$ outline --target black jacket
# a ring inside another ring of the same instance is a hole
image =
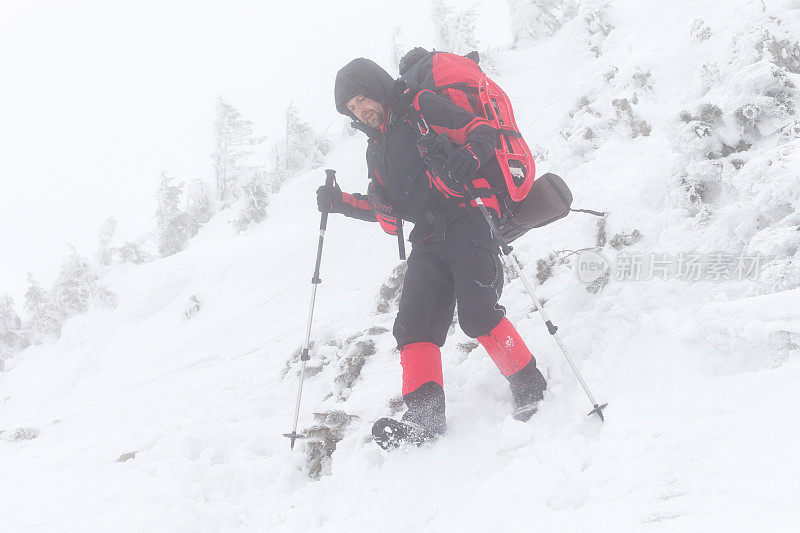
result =
[[[358,93],[382,103],[389,111],[383,124],[376,129],[358,125],[369,137],[366,157],[370,182],[366,195],[356,194],[344,196],[350,207],[345,215],[364,220],[378,220],[387,233],[396,234],[399,218],[415,223],[415,228],[410,237],[411,242],[423,240],[440,230],[440,224],[466,216],[461,188],[429,171],[416,144],[420,136],[415,110],[434,133],[446,133],[455,144],[468,146],[480,162],[479,174],[495,174],[500,171],[493,156],[497,133],[488,121],[469,112],[445,98],[425,90],[414,94],[395,82],[387,72],[370,60],[359,58],[346,65],[337,75],[335,93],[337,111],[355,119],[346,106],[348,101]]]

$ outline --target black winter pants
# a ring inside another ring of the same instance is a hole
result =
[[[492,237],[489,226],[479,213],[475,212],[448,224],[444,236],[436,235],[414,245],[407,262],[408,266],[393,331],[399,348],[417,342],[429,342],[443,346],[457,304],[459,323],[463,331],[473,339],[487,334],[505,317],[505,308],[498,304],[504,281],[498,246]]]

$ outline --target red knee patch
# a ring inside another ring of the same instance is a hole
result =
[[[422,385],[432,380],[443,387],[443,380],[441,356],[439,348],[436,344],[428,342],[419,342],[405,345],[401,350],[402,380],[402,394],[405,395],[412,392]]]
[[[499,324],[488,334],[477,339],[484,347],[493,361],[504,376],[508,376],[525,367],[533,358],[531,353],[512,324],[507,318],[503,318]]]

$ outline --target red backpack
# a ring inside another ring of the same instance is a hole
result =
[[[516,125],[510,100],[503,90],[480,69],[478,52],[471,52],[465,56],[442,52],[429,52],[422,48],[415,48],[406,54],[400,62],[401,78],[409,88],[420,90],[427,89],[447,98],[461,107],[477,116],[487,119],[499,133],[495,153],[504,178],[504,184],[511,202],[504,202],[505,210],[497,209],[501,218],[498,222],[500,233],[508,244],[532,228],[538,228],[567,216],[571,210],[605,217],[605,212],[571,208],[573,197],[566,183],[557,175],[548,172],[535,180],[535,164],[529,148]]]
[[[466,56],[443,52],[428,52],[421,48],[415,48],[406,54],[400,63],[401,79],[414,89],[427,89],[447,98],[457,105],[477,116],[487,119],[499,133],[495,153],[504,177],[508,192],[512,201],[521,202],[529,193],[535,179],[535,164],[529,148],[516,125],[510,100],[503,90],[479,68],[477,52],[472,52]]]

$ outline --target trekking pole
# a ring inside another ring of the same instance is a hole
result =
[[[283,436],[291,440],[290,448],[293,449],[296,439],[301,438],[303,436],[296,433],[297,428],[301,399],[307,363],[310,359],[309,350],[311,327],[313,316],[317,286],[322,282],[319,276],[322,252],[327,223],[328,212],[324,211],[321,215],[318,246],[315,268],[312,280],[312,292],[304,344],[301,357],[301,367],[294,419],[293,428],[292,432],[283,434]],[[335,171],[327,168],[325,185],[330,187],[335,185]]]
[[[482,199],[474,193],[470,185],[464,185],[472,200],[476,202],[482,214],[489,225],[493,235],[498,242],[502,253],[501,256],[507,267],[516,271],[526,290],[536,306],[550,334],[554,338],[587,396],[594,407],[587,415],[597,414],[603,422],[604,416],[602,411],[608,404],[599,405],[592,394],[578,369],[557,333],[558,327],[554,325],[547,315],[541,302],[535,293],[532,285],[523,271],[521,263],[513,252],[513,248],[503,239],[495,222],[488,211]]]

